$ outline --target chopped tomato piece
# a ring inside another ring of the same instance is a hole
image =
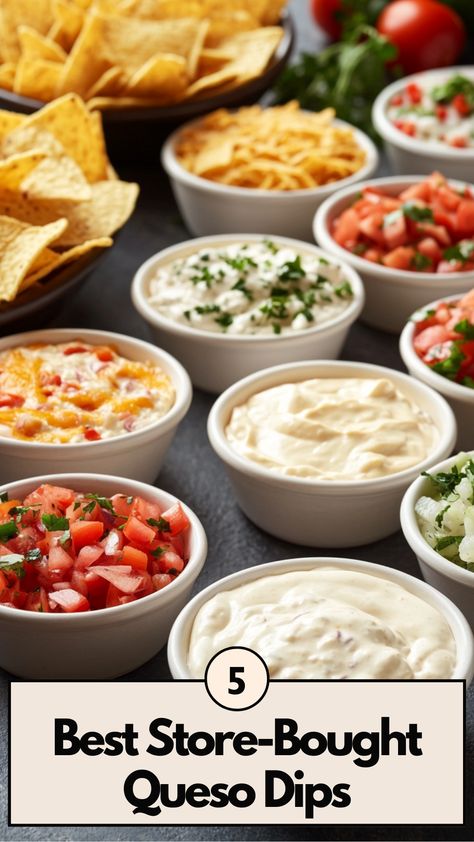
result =
[[[74,565],[74,559],[58,544],[51,547],[49,551],[48,564],[50,570],[59,571],[63,571],[71,569]]]
[[[89,544],[94,544],[99,541],[103,534],[104,530],[104,523],[97,521],[87,521],[77,521],[70,524],[70,530],[74,548],[77,553],[82,547],[83,547]]]
[[[141,570],[146,570],[148,565],[148,557],[146,553],[141,550],[131,546],[132,545],[128,545],[123,548],[122,556],[123,564],[131,566],[133,568]]]
[[[465,199],[462,199],[458,206],[456,214],[456,222],[459,233],[463,236],[467,236],[474,237],[474,201]]]
[[[382,259],[383,264],[391,268],[403,270],[409,270],[412,266],[412,262],[415,255],[415,249],[411,247],[402,247],[397,248],[385,255]]]
[[[176,502],[175,504],[165,511],[162,515],[162,519],[169,525],[169,529],[161,530],[172,536],[180,534],[184,530],[189,527],[189,520],[180,503]]]
[[[414,340],[414,347],[417,353],[422,356],[434,345],[440,344],[452,338],[451,332],[443,325],[432,325],[434,326],[428,327],[416,336]]]
[[[92,428],[90,428],[85,430],[84,435],[85,439],[89,441],[96,441],[101,440],[102,437],[100,433],[96,430]]]
[[[21,407],[24,403],[24,398],[18,395],[11,394],[3,392],[0,392],[0,407],[11,407],[9,408],[17,407]]]
[[[123,530],[125,536],[130,542],[145,545],[150,545],[156,536],[156,529],[149,525],[145,524],[132,514],[128,519]]]

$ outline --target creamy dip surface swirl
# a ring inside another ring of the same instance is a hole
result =
[[[225,432],[229,444],[241,456],[276,474],[322,480],[347,481],[379,478],[408,469],[426,458],[438,439],[438,431],[432,419],[400,392],[390,380],[385,378],[355,378],[313,378],[299,382],[285,383],[256,393],[240,406],[234,407]]]
[[[249,647],[260,654],[266,662],[271,677],[283,679],[446,679],[452,677],[456,662],[456,645],[449,625],[438,610],[397,584],[377,576],[338,567],[326,566],[265,576],[234,589],[218,593],[201,607],[194,621],[188,651],[188,667],[193,678],[202,678],[209,660],[223,648],[237,645]]]

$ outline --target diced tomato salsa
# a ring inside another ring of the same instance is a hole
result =
[[[435,310],[427,311],[415,325],[414,350],[423,362],[439,374],[466,387],[474,389],[474,288],[457,302],[440,302]]]
[[[334,221],[331,232],[334,239],[340,246],[369,261],[397,270],[444,273],[474,271],[474,195],[467,185],[462,191],[455,190],[440,173],[435,172],[423,181],[404,190],[397,196],[392,196],[374,187],[365,187],[350,207],[343,211]]]
[[[46,613],[73,613],[113,607],[135,601],[167,586],[182,572],[187,562],[183,538],[191,524],[179,501],[164,511],[158,503],[118,493],[110,498],[91,493],[80,493],[68,488],[43,484],[32,492],[23,500],[2,498],[0,504],[0,604],[13,608]]]

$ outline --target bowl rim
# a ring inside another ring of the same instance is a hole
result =
[[[363,308],[365,296],[362,280],[356,270],[347,263],[337,260],[328,252],[311,243],[296,239],[275,235],[239,233],[197,237],[167,247],[154,254],[143,263],[136,272],[132,282],[131,295],[134,306],[147,322],[165,332],[212,344],[220,343],[228,345],[233,343],[240,345],[247,342],[251,345],[261,343],[274,344],[303,341],[305,337],[321,336],[356,320]],[[145,290],[150,280],[149,275],[162,260],[179,259],[179,254],[195,243],[196,251],[202,247],[235,242],[261,242],[266,239],[317,256],[323,257],[333,265],[337,265],[348,278],[354,293],[352,300],[339,315],[320,324],[292,334],[251,335],[218,333],[182,324],[164,316],[149,303]]]
[[[269,562],[248,567],[221,578],[209,585],[194,596],[180,612],[174,622],[169,635],[167,651],[168,663],[174,678],[192,678],[187,666],[187,656],[190,632],[197,613],[204,604],[217,593],[234,588],[265,576],[299,570],[313,569],[317,567],[333,566],[362,572],[394,582],[425,601],[440,612],[450,627],[456,644],[457,662],[452,679],[466,678],[467,684],[471,681],[474,671],[474,640],[472,631],[466,619],[458,607],[446,596],[423,580],[395,568],[373,562],[345,557],[316,556],[312,557],[307,556]]]
[[[364,178],[369,177],[377,168],[379,161],[379,154],[376,146],[368,135],[353,125],[338,118],[334,118],[333,123],[338,126],[351,128],[358,144],[366,154],[366,160],[359,170],[346,178],[316,187],[291,190],[266,190],[262,188],[249,188],[224,184],[193,174],[180,164],[174,152],[175,145],[181,133],[205,119],[207,115],[206,114],[182,124],[170,134],[163,145],[160,156],[162,166],[171,180],[175,179],[189,187],[193,187],[205,192],[213,193],[223,196],[239,198],[249,197],[256,201],[272,199],[276,201],[287,201],[309,198],[318,198],[327,196],[346,185],[352,185]],[[240,109],[228,109],[234,111]]]
[[[372,109],[372,118],[376,129],[384,140],[409,152],[431,158],[438,158],[443,161],[455,161],[468,163],[474,161],[474,148],[453,148],[441,143],[433,143],[432,146],[425,141],[410,137],[397,129],[388,118],[386,111],[388,100],[408,84],[413,83],[418,83],[423,79],[428,79],[432,77],[441,77],[445,78],[458,73],[474,78],[474,65],[458,66],[435,68],[412,74],[397,80],[386,87],[380,92],[374,101]]]
[[[413,344],[416,322],[416,317],[431,309],[435,310],[438,304],[459,301],[463,294],[457,294],[444,297],[430,303],[415,311],[405,325],[400,335],[399,346],[400,355],[409,372],[413,371],[415,376],[421,379],[430,386],[440,392],[448,398],[453,398],[474,406],[474,390],[447,378],[434,371],[419,358],[414,349]]]
[[[222,461],[232,469],[257,481],[294,493],[329,494],[347,496],[354,493],[376,494],[384,490],[403,487],[421,471],[430,466],[440,454],[451,451],[455,443],[457,428],[454,414],[446,399],[428,386],[409,375],[387,367],[362,362],[338,360],[306,360],[273,366],[248,375],[227,388],[217,399],[211,408],[208,418],[207,431],[211,446]],[[409,390],[420,391],[425,398],[435,404],[443,417],[443,424],[436,425],[440,438],[431,453],[411,467],[386,476],[364,480],[354,480],[336,481],[280,475],[261,467],[237,453],[228,442],[224,432],[224,426],[233,408],[250,396],[280,383],[289,382],[295,383],[310,377],[329,376],[318,374],[318,369],[333,370],[336,378],[338,371],[345,371],[340,377],[351,377],[348,371],[353,371],[355,376],[374,378],[383,377],[390,380],[398,388],[402,384],[409,386]],[[287,381],[279,379],[282,373],[288,373]],[[241,398],[243,392],[248,396]],[[301,372],[301,377],[296,376]]]
[[[406,540],[413,552],[438,573],[443,575],[459,584],[474,588],[474,574],[443,557],[432,548],[422,536],[415,513],[415,505],[417,501],[423,495],[423,491],[429,479],[419,475],[410,485],[406,491],[402,500],[400,511],[401,527]],[[464,453],[468,457],[474,458],[474,450],[472,451],[461,451],[450,457],[431,466],[430,473],[436,473],[451,468]]]
[[[0,450],[6,448],[29,450],[44,453],[70,453],[78,448],[83,449],[110,450],[115,449],[126,441],[132,445],[158,433],[165,434],[177,426],[189,409],[192,398],[192,385],[188,374],[180,362],[167,352],[149,342],[130,336],[110,331],[88,328],[71,328],[61,327],[27,331],[6,336],[0,338],[0,353],[14,347],[44,340],[47,344],[54,344],[63,341],[80,340],[94,344],[94,340],[98,340],[98,344],[113,344],[119,347],[124,344],[147,352],[151,361],[155,360],[156,365],[164,363],[169,370],[169,376],[175,391],[175,401],[166,414],[143,428],[106,439],[91,442],[57,443],[24,441],[0,435]]]
[[[313,220],[313,232],[315,239],[322,247],[342,260],[349,262],[363,276],[366,271],[382,280],[395,280],[403,285],[418,286],[422,287],[432,284],[441,286],[446,285],[447,281],[456,281],[467,280],[474,286],[474,271],[445,273],[423,272],[395,269],[374,263],[354,254],[341,246],[335,241],[329,229],[329,222],[334,213],[335,206],[344,201],[349,199],[366,187],[399,187],[400,191],[426,180],[428,175],[407,175],[382,176],[374,179],[369,179],[341,190],[325,199],[316,210]],[[458,179],[448,178],[448,184],[460,187],[470,187],[474,192],[474,183],[464,182]]]
[[[115,484],[119,490],[125,484],[130,490],[134,489],[133,494],[143,496],[147,499],[153,498],[159,502],[166,498],[166,505],[180,502],[190,521],[193,538],[196,544],[182,572],[164,588],[130,603],[86,612],[56,614],[26,611],[22,609],[8,608],[0,603],[0,621],[10,617],[13,622],[42,623],[45,628],[47,624],[77,624],[78,629],[86,625],[101,625],[103,620],[108,617],[132,621],[135,614],[141,614],[155,602],[163,606],[171,602],[193,583],[202,569],[206,560],[208,544],[206,534],[200,520],[190,507],[174,495],[160,488],[135,480],[108,474],[70,472],[66,473],[44,474],[8,483],[0,487],[0,491],[12,493],[18,487],[36,487],[45,482],[60,484],[69,487],[75,483],[89,486],[89,482],[96,487],[103,487],[104,482]]]

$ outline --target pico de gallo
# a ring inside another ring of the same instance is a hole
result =
[[[54,344],[39,343],[9,348],[0,353],[0,435],[22,440],[54,444],[92,442],[129,433],[150,425],[165,415],[176,401],[172,381],[161,368],[152,362],[131,360],[123,357],[110,345],[94,345],[78,340]]]
[[[351,206],[342,212],[334,221],[331,234],[337,243],[354,254],[372,262],[397,270],[444,273],[474,271],[474,195],[470,187],[466,186],[459,190],[452,187],[441,173],[435,172],[419,183],[414,184],[394,196],[375,186],[364,187]]]
[[[9,499],[3,494],[0,504],[0,604],[14,609],[57,614],[90,611],[127,604],[160,590],[170,584],[183,570],[187,562],[184,537],[191,524],[179,501],[163,511],[158,503],[118,493],[108,498],[98,494],[77,492],[69,488],[43,484],[22,499]]]
[[[391,98],[388,108],[388,116],[395,128],[409,136],[425,142],[442,144],[461,149],[474,147],[474,81],[461,74],[454,74],[444,82],[428,88],[422,84],[422,76],[419,83],[411,81],[398,93]]]
[[[474,288],[457,302],[439,302],[435,310],[426,311],[415,322],[414,350],[423,362],[440,375],[469,388],[474,389]]]

